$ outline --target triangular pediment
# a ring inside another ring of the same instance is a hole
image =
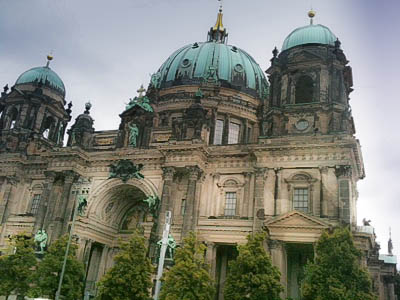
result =
[[[318,218],[313,216],[311,216],[299,211],[292,211],[288,213],[277,217],[277,218],[268,221],[264,224],[268,227],[272,227],[277,228],[277,227],[288,228],[313,228],[318,229],[316,228],[322,229],[329,228],[329,225]]]

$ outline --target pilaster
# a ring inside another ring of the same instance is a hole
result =
[[[36,233],[39,229],[43,228],[45,216],[46,216],[49,198],[51,193],[53,189],[53,186],[56,176],[55,172],[45,172],[46,177],[44,185],[44,189],[43,192],[38,211],[36,215],[34,227],[33,232]]]
[[[267,177],[267,173],[268,169],[266,168],[256,168],[255,173],[255,185],[254,190],[255,188],[254,195],[255,202],[254,207],[254,214],[253,231],[260,231],[262,227],[265,216],[264,201],[264,197],[265,181]]]
[[[197,167],[186,167],[189,173],[186,201],[186,211],[184,216],[182,232],[182,240],[190,230],[194,230],[195,224],[197,219],[196,217],[197,215],[196,210],[197,206],[196,195],[196,185],[200,175],[202,171]]]
[[[76,180],[76,175],[71,171],[66,171],[64,175],[64,180],[63,191],[60,199],[59,204],[56,208],[55,215],[54,213],[55,217],[53,220],[55,224],[54,228],[54,233],[52,236],[53,238],[57,238],[61,236],[63,232],[63,225],[69,221],[65,219],[66,215],[67,207],[69,203],[69,199],[71,192],[71,188],[74,181],[75,178]]]

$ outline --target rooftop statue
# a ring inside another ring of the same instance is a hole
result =
[[[368,220],[365,218],[363,218],[362,223],[363,221],[363,226],[371,226],[371,223],[370,225],[371,221],[372,220]]]
[[[130,100],[125,109],[125,111],[128,110],[133,107],[138,106],[148,112],[153,112],[153,109],[148,98],[142,94],[146,91],[143,87],[143,85],[141,85],[141,87],[136,91],[140,94],[136,97],[128,99]]]
[[[39,253],[43,254],[47,243],[48,236],[44,229],[42,230],[39,229],[35,235],[34,238],[35,244],[36,242],[37,249],[39,252]]]
[[[85,195],[79,195],[78,198],[78,209],[77,207],[78,215],[80,216],[84,216],[86,210],[87,204],[87,196]]]
[[[139,134],[139,129],[135,123],[132,123],[129,127],[130,131],[129,136],[129,145],[135,147],[137,146],[137,138]]]
[[[148,196],[145,200],[142,200],[147,203],[151,214],[153,215],[153,217],[157,215],[158,207],[159,209],[160,199],[157,197],[159,196],[150,195],[152,196]]]

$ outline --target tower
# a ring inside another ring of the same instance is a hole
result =
[[[49,65],[53,57],[49,55],[46,66],[33,68],[25,72],[19,76],[14,86],[9,91],[8,86],[5,87],[0,99],[0,111],[1,115],[0,122],[0,151],[12,152],[18,151],[34,153],[38,151],[48,150],[56,146],[62,146],[66,127],[71,117],[71,103],[65,108],[66,103],[65,98],[65,88],[63,83],[59,76],[51,69]]]

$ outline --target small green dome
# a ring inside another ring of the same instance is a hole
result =
[[[29,70],[21,74],[16,81],[15,85],[31,83],[40,83],[59,92],[65,97],[65,88],[64,84],[58,75],[52,70],[49,67],[45,66],[43,67],[36,67]]]
[[[334,46],[337,39],[335,35],[331,31],[328,27],[319,24],[317,25],[309,25],[297,28],[288,35],[285,40],[282,47],[282,51],[292,48],[296,46],[307,44],[317,44],[330,45]]]
[[[197,85],[204,81],[213,81],[217,82],[223,87],[231,88],[260,98],[264,98],[268,91],[268,84],[263,72],[260,67],[250,55],[244,51],[234,46],[215,41],[209,41],[187,45],[174,52],[165,62],[160,68],[157,73],[152,76],[152,85],[157,88],[165,88],[182,85]]]

